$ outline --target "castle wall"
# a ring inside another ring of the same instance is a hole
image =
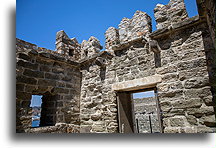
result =
[[[128,83],[135,82],[129,80],[138,80],[157,77],[161,77],[163,81],[158,81],[154,86],[150,85],[144,88],[149,88],[156,87],[158,92],[157,100],[158,99],[161,112],[162,129],[164,133],[198,133],[215,132],[215,99],[216,75],[215,49],[213,40],[214,30],[210,22],[214,22],[212,18],[213,12],[206,15],[201,14],[201,9],[199,9],[200,15],[192,18],[188,18],[183,0],[171,0],[168,5],[157,5],[154,11],[158,30],[151,32],[151,19],[145,12],[137,11],[131,19],[125,18],[121,21],[118,29],[111,27],[105,32],[106,40],[106,51],[100,52],[101,46],[99,41],[94,37],[90,37],[89,41],[84,41],[80,45],[75,39],[71,39],[62,31],[57,33],[56,51],[47,50],[17,39],[17,100],[17,132],[61,132],[74,133],[78,132],[83,133],[115,133],[119,132],[118,111],[117,99],[118,89],[113,90],[113,86],[122,82]],[[36,128],[30,128],[31,122],[31,116],[30,103],[31,95],[43,95],[44,102],[43,103],[46,107],[44,124],[51,123],[56,123],[52,126],[47,126]],[[208,3],[205,1],[206,6],[210,6],[212,1]],[[143,106],[148,106],[148,102]],[[214,10],[216,8],[208,7]],[[137,87],[137,90],[142,89]]]
[[[152,131],[152,133],[160,133],[160,129],[158,113],[156,105],[157,104],[156,99],[155,97],[149,97],[147,98],[137,98],[133,100],[134,104],[134,109],[136,124],[137,127],[136,127],[139,131],[139,133],[151,133],[151,129]]]
[[[215,10],[215,1],[213,0],[206,0],[200,1],[202,0],[197,0],[198,11],[199,13],[200,18],[207,22],[208,27],[206,27],[206,30],[209,30],[205,35],[204,45],[207,52],[206,53],[208,67],[208,71],[210,80],[210,84],[212,88],[211,90],[213,95],[213,101],[216,102],[216,97],[215,99],[216,93],[216,54],[216,46],[215,41],[216,43],[215,32],[215,15],[216,17]]]
[[[162,75],[162,83],[158,84],[158,99],[159,99],[162,112],[164,131],[166,133],[188,133],[211,132],[215,131],[215,124],[214,105],[212,91],[211,93],[210,75],[208,72],[209,65],[208,62],[209,58],[208,53],[212,52],[204,45],[209,44],[205,42],[210,38],[208,29],[206,31],[207,24],[201,21],[200,21],[198,17],[195,17],[188,20],[174,24],[172,29],[169,32],[168,30],[163,33],[159,33],[162,29],[152,33],[151,37],[158,41],[161,51],[161,67],[157,68],[156,71],[158,74]]]
[[[157,4],[156,8],[154,10],[154,14],[157,24],[157,29],[163,29],[161,28],[167,27],[173,24],[184,20],[188,18],[188,13],[187,13],[185,5],[184,0],[170,0],[170,2],[166,5],[161,4]]]
[[[16,71],[16,98],[17,128],[17,132],[79,132],[79,102],[80,92],[81,74],[78,67],[76,63],[72,61],[68,58],[62,56],[55,52],[45,49],[36,46],[36,45],[17,39],[16,48],[16,56],[17,60]],[[41,121],[44,125],[48,125],[52,122],[52,126],[41,127],[37,128],[31,128],[31,122],[32,114],[30,106],[31,100],[32,95],[43,95],[42,112]],[[47,115],[43,116],[43,113]]]
[[[110,59],[112,56],[106,52],[102,52],[102,53],[94,57],[90,58],[82,63],[81,64],[82,80],[81,93],[80,116],[80,122],[81,120],[80,131],[82,133],[116,133],[118,130],[117,115],[116,100],[115,93],[111,91],[111,85],[107,82],[112,80],[112,72],[107,71],[107,67],[110,63]]]
[[[215,131],[215,121],[213,97],[211,90],[210,77],[208,70],[211,65],[208,64],[209,56],[212,51],[206,47],[206,42],[210,38],[208,30],[206,30],[207,24],[201,21],[198,16],[189,19],[172,25],[172,29],[165,28],[156,31],[150,34],[150,39],[138,40],[130,41],[130,44],[126,47],[118,46],[118,43],[114,51],[109,51],[114,55],[105,69],[105,75],[104,80],[101,80],[101,66],[91,63],[87,69],[83,74],[82,88],[81,92],[84,92],[86,100],[85,104],[90,104],[90,106],[84,105],[83,108],[87,113],[83,119],[88,120],[82,123],[90,130],[84,132],[108,132],[109,125],[105,123],[106,115],[106,109],[99,109],[97,106],[102,104],[102,108],[107,105],[103,101],[107,101],[117,112],[116,95],[112,89],[112,85],[120,82],[132,80],[155,75],[160,75],[163,81],[155,86],[158,90],[158,97],[162,113],[163,132],[168,133],[188,133],[211,132]],[[95,114],[97,117],[96,121],[89,118]],[[118,123],[117,118],[113,118],[113,123]],[[114,113],[112,116],[117,117]],[[88,89],[84,89],[87,85]],[[97,126],[97,130],[93,129]]]

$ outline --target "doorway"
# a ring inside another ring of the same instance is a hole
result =
[[[119,132],[122,133],[161,133],[162,131],[160,109],[157,96],[157,90],[156,88],[152,88],[150,89],[138,90],[134,91],[118,92],[117,94],[118,112],[119,128]]]

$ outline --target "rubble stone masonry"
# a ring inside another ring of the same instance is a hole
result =
[[[170,0],[169,5],[164,5],[158,4],[154,10],[157,24],[157,30],[152,33],[151,19],[147,13],[137,10],[132,18],[123,18],[119,25],[119,28],[109,27],[105,34],[106,40],[106,51],[100,51],[102,48],[98,39],[91,37],[79,44],[75,38],[70,39],[64,31],[58,31],[56,38],[56,51],[53,51],[39,47],[33,44],[17,39],[16,48],[16,126],[17,132],[30,133],[118,133],[120,128],[119,123],[119,111],[117,99],[118,91],[124,91],[115,87],[117,86],[125,87],[126,91],[140,89],[156,87],[158,92],[157,97],[161,111],[162,132],[167,133],[208,133],[215,132],[216,127],[215,112],[216,71],[215,28],[215,1],[211,0],[197,0],[199,15],[191,18],[188,17],[183,0]],[[37,128],[31,128],[31,112],[30,103],[32,95],[43,95],[42,100],[41,126]],[[161,78],[152,85],[147,86],[136,80],[144,79],[146,84],[150,84],[150,78]]]

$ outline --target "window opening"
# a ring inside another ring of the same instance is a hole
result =
[[[30,107],[32,108],[32,122],[31,127],[39,127],[40,123],[41,112],[42,96],[40,95],[32,95]]]
[[[73,50],[71,49],[69,49],[69,56],[73,56]]]
[[[149,91],[145,91],[136,93],[132,93],[132,98],[134,114],[135,126],[136,130],[134,130],[138,133],[160,133],[161,131],[160,121],[160,117],[159,113],[160,113],[159,109],[155,90],[147,90]]]

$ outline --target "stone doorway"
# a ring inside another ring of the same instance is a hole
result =
[[[120,133],[162,133],[161,119],[160,112],[161,114],[160,109],[157,97],[157,89],[155,88],[150,88],[152,89],[147,89],[132,91],[118,92],[117,94],[118,110],[119,130]]]

